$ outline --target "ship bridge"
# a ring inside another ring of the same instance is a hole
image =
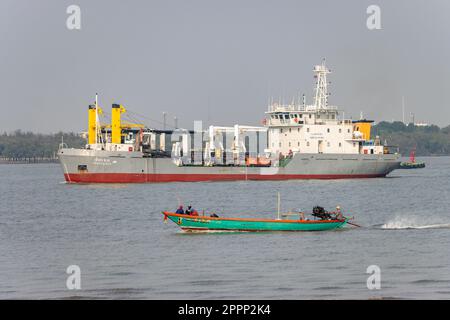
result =
[[[269,106],[269,111],[266,111],[267,119],[264,121],[266,126],[270,127],[289,126],[298,126],[308,124],[325,124],[331,121],[332,122],[340,123],[344,120],[338,120],[338,108],[335,106],[329,106],[319,109],[313,105],[303,106],[305,105],[279,105],[275,103],[275,104]],[[344,123],[351,124],[351,120],[348,120]]]

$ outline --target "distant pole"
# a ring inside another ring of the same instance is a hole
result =
[[[99,143],[98,142],[98,95],[96,92],[95,97],[95,104],[96,120],[95,129],[96,133],[95,138],[95,144]]]
[[[405,107],[404,96],[402,96],[402,121],[405,125]]]
[[[167,116],[166,112],[163,112],[163,130],[166,130],[166,114]]]

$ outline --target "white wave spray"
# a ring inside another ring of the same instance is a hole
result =
[[[382,229],[389,229],[393,230],[400,229],[427,229],[446,228],[450,228],[450,223],[439,223],[428,221],[423,217],[411,216],[407,217],[396,217],[392,220],[389,221],[381,226]]]

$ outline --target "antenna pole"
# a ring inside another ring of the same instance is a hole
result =
[[[95,99],[96,120],[95,129],[96,133],[95,138],[95,142],[97,145],[98,141],[98,95],[96,92]]]
[[[163,130],[166,130],[166,112],[163,112]]]
[[[404,96],[402,96],[402,121],[405,125],[405,107]]]

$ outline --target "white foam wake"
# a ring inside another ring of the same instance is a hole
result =
[[[422,218],[420,219],[416,217],[397,217],[392,220],[380,226],[383,229],[393,229],[391,230],[399,229],[427,229],[446,228],[450,228],[450,223],[433,223],[435,222],[430,223],[430,221],[426,222],[424,220],[426,219]]]

